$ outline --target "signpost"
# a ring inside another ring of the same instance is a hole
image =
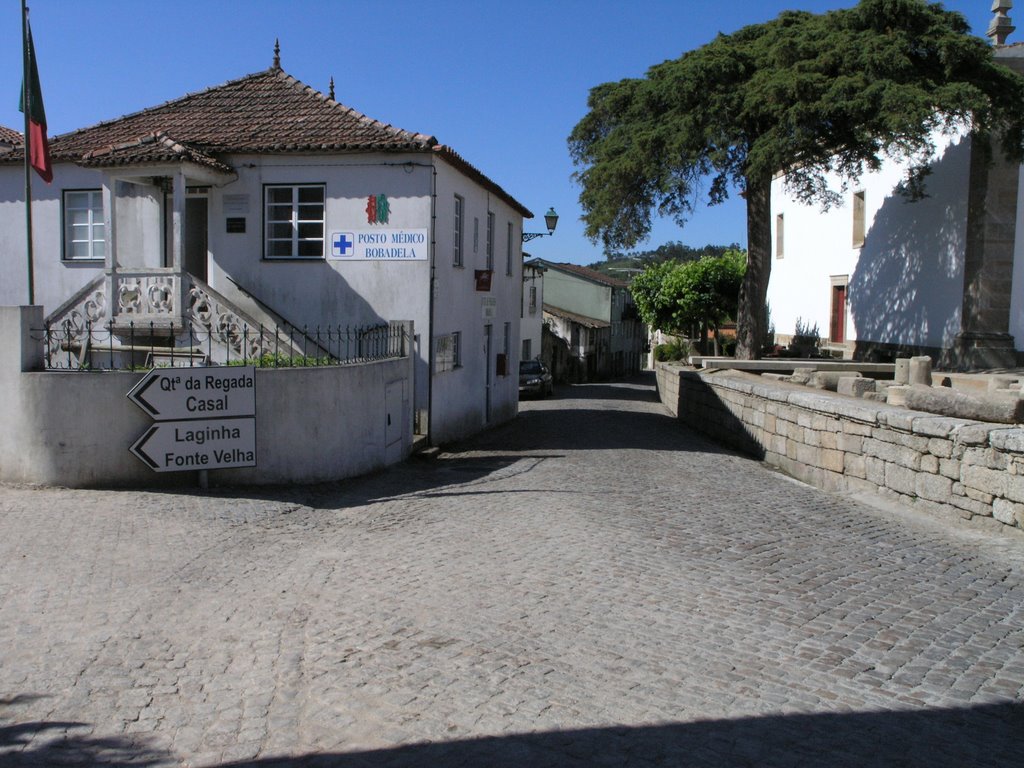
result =
[[[127,397],[156,421],[130,448],[131,452],[156,472],[215,469],[256,466],[255,368],[236,367],[183,369],[179,368],[152,369],[129,392]]]

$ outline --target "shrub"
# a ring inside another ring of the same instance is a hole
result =
[[[820,343],[820,333],[817,323],[812,325],[808,322],[806,323],[798,316],[794,334],[790,342],[790,351],[798,357],[817,357]]]

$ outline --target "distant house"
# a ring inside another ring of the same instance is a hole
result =
[[[512,417],[517,413],[522,223],[532,213],[450,147],[429,135],[403,130],[365,116],[287,75],[276,56],[272,68],[144,110],[50,139],[55,181],[33,184],[35,297],[51,323],[109,325],[120,343],[151,328],[158,339],[187,322],[212,333],[211,356],[239,355],[241,330],[286,324],[297,329],[343,328],[409,320],[415,323],[414,411],[416,431],[436,443],[451,441]],[[27,279],[21,136],[5,130],[0,137],[10,147],[0,155],[0,305],[25,304]]]
[[[647,331],[641,322],[626,282],[603,274],[595,270],[571,264],[534,260],[547,269],[544,281],[544,317],[553,334],[551,353],[545,358],[557,379],[563,380],[588,381],[630,375],[640,371]]]
[[[547,269],[535,260],[527,260],[523,266],[523,284],[521,314],[521,360],[530,360],[540,358],[542,353],[542,337],[544,302],[544,274]]]
[[[0,153],[10,150],[21,145],[22,141],[22,137],[21,133],[9,128],[0,125]]]
[[[802,204],[786,193],[784,175],[772,184],[773,250],[768,302],[778,341],[786,344],[799,322],[806,328],[817,326],[825,347],[848,358],[884,360],[917,354],[928,354],[945,367],[964,369],[1017,366],[1024,357],[1024,197],[1019,193],[1023,167],[1006,162],[997,150],[992,162],[976,148],[969,133],[961,131],[948,135],[936,132],[937,155],[926,181],[926,198],[910,203],[897,191],[905,166],[890,160],[846,191],[844,204],[826,211]],[[1019,72],[1024,72],[1024,45],[997,46],[994,57]]]

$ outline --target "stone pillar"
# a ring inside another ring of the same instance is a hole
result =
[[[977,138],[972,136],[972,149],[969,174],[967,228],[964,264],[964,282],[960,333],[955,337],[951,363],[957,369],[966,370],[984,368],[1014,367],[1017,363],[1014,340],[1009,330],[1016,216],[1020,165],[1006,160],[998,144],[998,139],[993,138],[991,155],[981,150]]]

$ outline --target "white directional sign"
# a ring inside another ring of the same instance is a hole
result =
[[[183,369],[179,368],[153,369],[128,393],[128,397],[156,421],[187,419],[212,419],[255,415],[255,367],[233,367]]]
[[[247,467],[256,465],[256,429],[254,417],[221,419],[204,419],[181,421],[166,421],[154,423],[131,447],[131,451],[152,469],[157,472]]]

